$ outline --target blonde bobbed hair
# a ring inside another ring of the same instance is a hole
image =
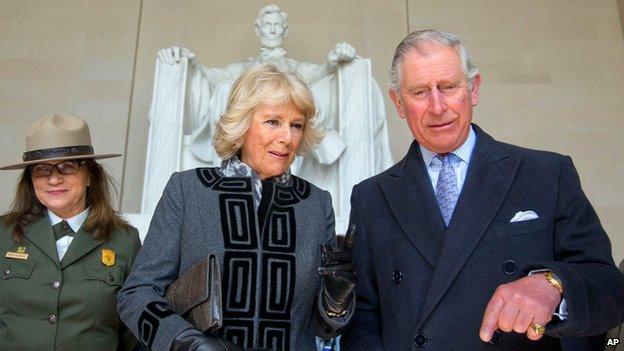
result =
[[[228,99],[226,110],[217,123],[213,140],[213,144],[218,155],[223,159],[228,159],[238,154],[243,144],[245,136],[249,128],[255,111],[264,104],[283,104],[292,103],[305,117],[305,123],[302,140],[296,154],[304,154],[312,149],[321,139],[323,135],[314,124],[316,110],[310,90],[297,74],[289,72],[282,72],[272,63],[267,62],[259,65],[247,71],[237,79],[233,86]]]

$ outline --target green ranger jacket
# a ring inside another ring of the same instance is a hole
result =
[[[4,217],[0,218],[0,350],[92,350],[131,350],[137,342],[120,320],[116,311],[116,295],[130,271],[135,257],[141,245],[137,230],[133,228],[115,230],[107,242],[93,239],[91,235],[81,229],[76,234],[63,259],[59,262],[53,231],[47,216],[43,216],[29,226],[20,245],[13,243],[11,229],[5,225]]]

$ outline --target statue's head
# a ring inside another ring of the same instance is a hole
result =
[[[287,14],[279,9],[278,5],[271,4],[262,8],[259,12],[258,18],[254,22],[255,31],[261,41],[262,46],[271,49],[281,47],[283,38],[287,35],[288,27]]]

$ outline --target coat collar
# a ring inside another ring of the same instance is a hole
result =
[[[412,244],[424,258],[432,270],[436,265],[443,238],[444,226],[439,209],[435,200],[434,192],[421,156],[418,143],[414,141],[405,157],[387,172],[385,176],[380,177],[379,183],[387,203],[403,232]]]
[[[98,246],[102,241],[94,239],[91,234],[86,232],[82,228],[76,234],[63,259],[59,262],[53,231],[47,216],[43,216],[30,224],[25,232],[25,236],[58,266],[62,269],[84,256]]]
[[[94,239],[91,234],[85,231],[81,228],[76,234],[67,251],[63,258],[60,262],[61,269],[63,269],[76,261],[93,250],[95,248],[103,242],[103,241]]]
[[[58,254],[57,251],[53,232],[48,217],[44,215],[30,224],[24,234],[25,236],[58,266],[59,266]]]

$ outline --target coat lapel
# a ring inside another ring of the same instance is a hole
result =
[[[423,311],[419,320],[419,329],[426,320],[428,316],[439,302],[471,255],[500,208],[512,183],[520,163],[520,159],[516,157],[510,157],[500,146],[496,141],[473,124],[477,137],[477,142],[470,163],[466,179],[451,220],[450,225],[444,237],[444,242],[439,257],[439,261],[444,263],[437,267],[433,275],[432,281],[424,302]]]
[[[63,269],[85,255],[91,251],[96,247],[102,243],[102,241],[93,239],[90,233],[85,232],[82,227],[75,236],[70,245],[66,253],[60,263],[62,269]]]
[[[48,217],[44,215],[39,219],[29,225],[24,235],[58,266],[59,264],[58,255],[54,238],[54,235]]]
[[[386,176],[379,179],[379,183],[387,203],[403,232],[433,269],[438,261],[439,250],[442,245],[444,226],[434,196],[430,180],[422,160],[417,142],[414,141],[404,159],[399,163],[395,169]]]

